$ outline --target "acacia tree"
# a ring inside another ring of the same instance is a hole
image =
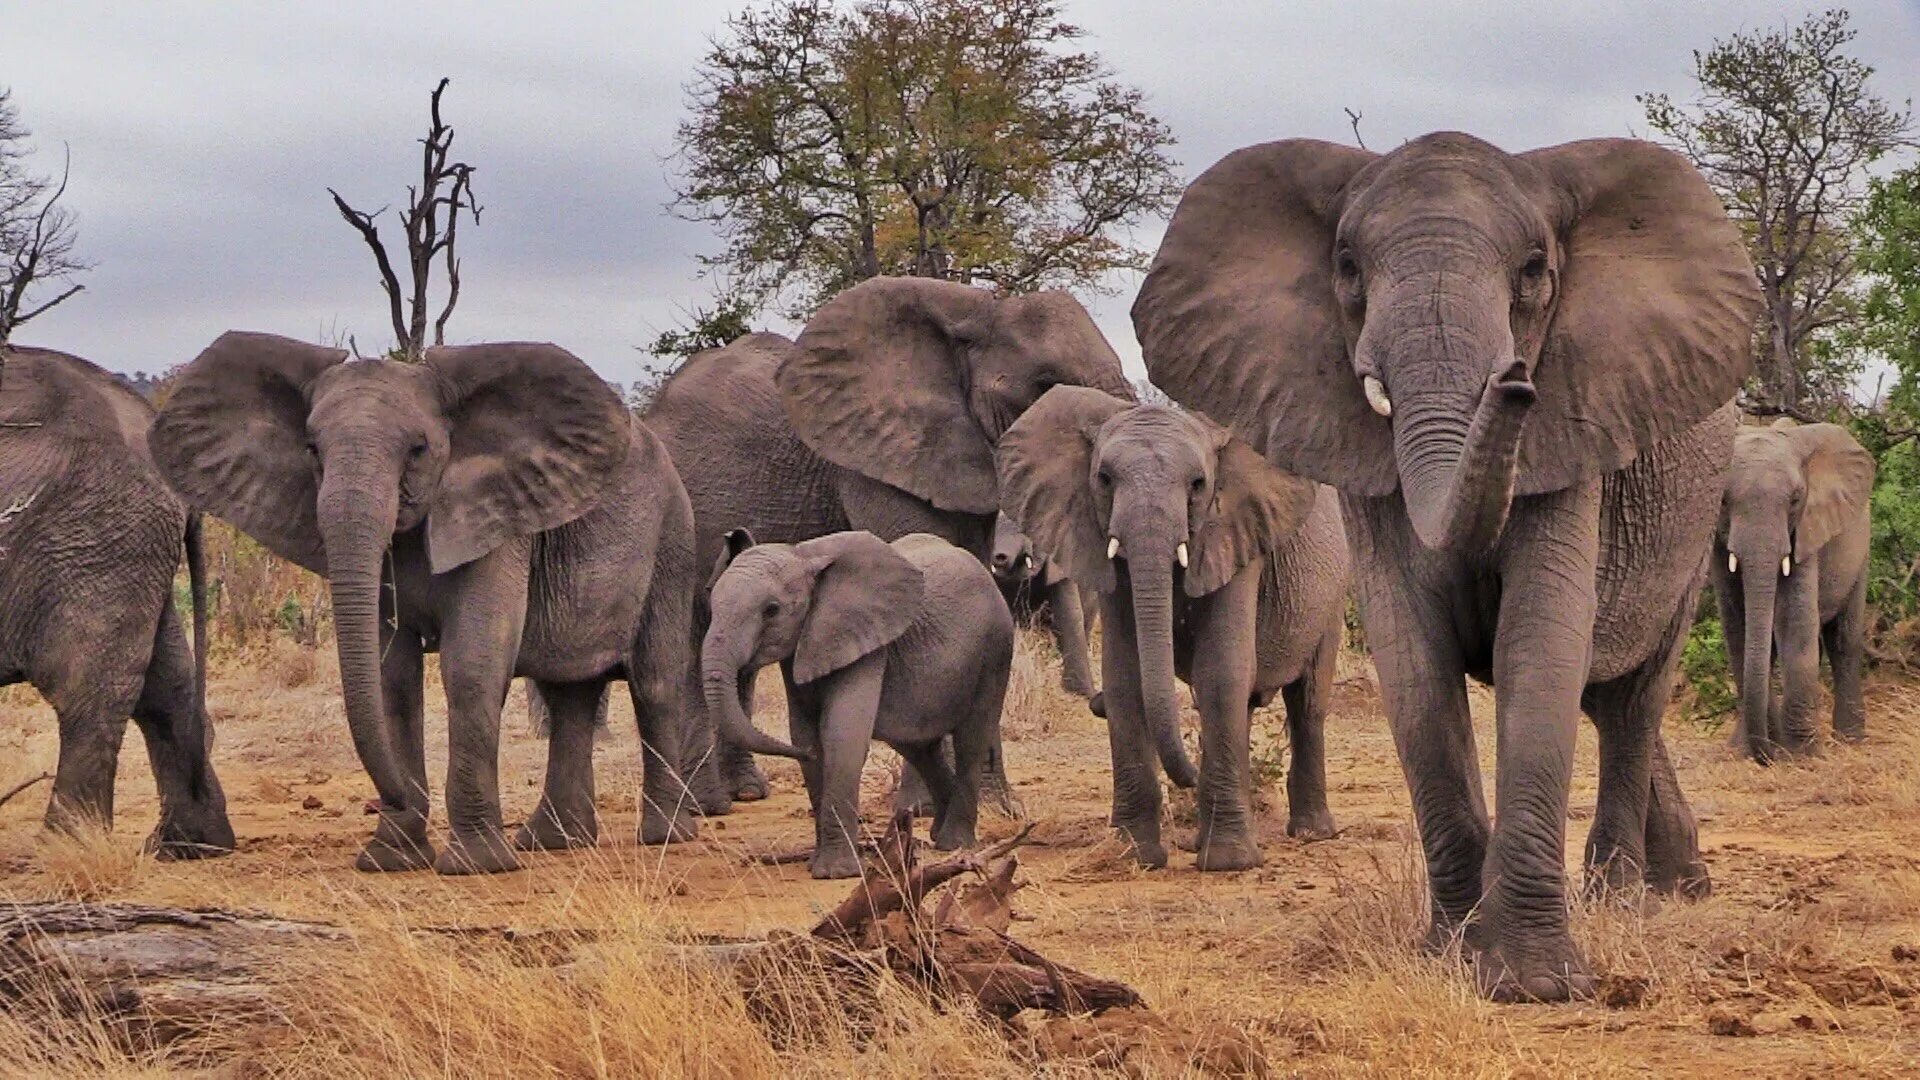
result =
[[[404,298],[394,266],[373,222],[386,208],[368,213],[354,209],[332,188],[327,189],[339,214],[359,233],[373,254],[388,301],[395,340],[394,357],[410,361],[420,361],[426,348],[431,274],[436,260],[443,260],[447,279],[446,299],[432,325],[434,344],[444,344],[446,327],[460,296],[460,262],[456,249],[458,224],[463,211],[477,223],[482,208],[474,199],[472,184],[473,166],[450,158],[455,129],[443,121],[440,101],[451,80],[442,78],[430,95],[430,121],[427,135],[422,140],[421,181],[408,187],[407,207],[401,217],[411,286]]]
[[[59,180],[34,172],[26,163],[31,150],[27,132],[9,89],[0,89],[0,347],[8,344],[15,329],[84,290],[75,278],[89,266],[75,255],[77,235],[75,216],[59,202],[66,192],[70,161],[64,162]],[[40,288],[52,288],[52,295],[36,294]]]
[[[1141,92],[1116,82],[1100,57],[1077,48],[1084,31],[1062,20],[1054,0],[870,0],[847,9],[827,0],[780,0],[731,18],[688,87],[690,114],[678,130],[676,213],[716,225],[725,249],[702,261],[727,282],[721,305],[784,300],[796,318],[849,284],[885,273],[981,283],[1014,293],[1052,287],[1099,290],[1111,270],[1144,268],[1150,253],[1119,234],[1127,224],[1169,210],[1178,194],[1169,129],[1145,109]]]
[[[1910,142],[1911,109],[1876,96],[1868,85],[1874,69],[1846,52],[1856,35],[1844,10],[1828,10],[1788,27],[1737,33],[1693,55],[1699,94],[1684,105],[1663,94],[1639,95],[1650,125],[1698,166],[1745,231],[1765,302],[1765,322],[1757,336],[1762,392],[1777,410],[1795,412],[1810,400],[1844,393],[1846,369],[1833,367],[1839,351],[1813,347],[1822,336],[1851,316],[1857,267],[1847,224],[1864,200],[1868,167]]]

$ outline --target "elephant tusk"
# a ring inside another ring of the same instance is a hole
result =
[[[1110,537],[1107,549],[1107,556],[1110,561],[1116,558],[1120,550],[1121,544],[1117,537]]]
[[[1375,413],[1383,417],[1390,417],[1392,413],[1392,404],[1382,383],[1376,376],[1368,375],[1362,378],[1363,392],[1369,405]]]
[[[1189,550],[1186,542],[1180,542],[1176,548],[1176,559],[1180,567],[1184,569],[1189,566]]]
[[[1792,560],[1790,556],[1783,556],[1781,564],[1781,572],[1783,577],[1791,575],[1792,569]]]
[[[1034,558],[1030,555],[1022,555],[1022,568],[1026,571],[1031,572],[1034,566]]]
[[[1727,568],[1729,573],[1736,573],[1738,568],[1738,562],[1737,555],[1729,552],[1727,563]]]

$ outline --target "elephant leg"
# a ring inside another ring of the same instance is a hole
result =
[[[498,771],[500,715],[514,671],[527,604],[527,574],[524,562],[515,565],[504,550],[460,569],[451,616],[442,626],[442,679],[448,704],[449,755],[445,797],[450,830],[448,843],[435,859],[434,868],[443,875],[515,871],[521,867],[502,829]]]
[[[1775,742],[1787,755],[1804,755],[1816,752],[1818,731],[1817,716],[1822,701],[1819,674],[1820,621],[1818,613],[1819,565],[1816,559],[1795,567],[1791,579],[1783,581],[1776,625],[1775,646],[1782,683],[1782,702]]]
[[[1078,586],[1070,580],[1062,578],[1048,585],[1051,627],[1062,661],[1061,686],[1068,693],[1081,697],[1089,697],[1094,690],[1089,661],[1086,625]]]
[[[1131,601],[1124,588],[1103,596],[1102,682],[1113,769],[1113,802],[1110,824],[1128,841],[1133,859],[1147,868],[1165,867],[1168,855],[1161,838],[1162,792],[1158,760],[1146,725]]]
[[[409,785],[417,791],[421,805],[427,804],[430,788],[426,767],[424,712],[424,650],[420,636],[408,630],[393,630],[383,620],[382,692],[390,730],[399,744],[400,757]]]
[[[895,814],[910,812],[917,818],[934,817],[936,810],[931,785],[912,760],[904,758],[892,801]],[[936,755],[947,772],[953,772],[955,755],[951,737],[944,737],[933,744],[937,749]]]
[[[1691,899],[1705,899],[1712,891],[1710,874],[1699,850],[1697,822],[1681,789],[1663,736],[1656,730],[1652,743],[1651,787],[1648,806],[1645,845],[1648,886],[1659,893]]]
[[[1261,864],[1262,857],[1252,829],[1250,746],[1250,710],[1254,673],[1255,600],[1261,568],[1257,561],[1218,591],[1189,605],[1188,633],[1192,635],[1194,659],[1191,680],[1202,723],[1200,781],[1197,797],[1199,828],[1195,843],[1196,865],[1202,871],[1245,870]]]
[[[1845,742],[1857,742],[1865,739],[1866,723],[1863,690],[1864,647],[1866,634],[1866,579],[1863,571],[1853,587],[1836,618],[1823,627],[1822,633],[1833,676],[1834,713],[1833,724],[1835,737]]]
[[[934,821],[932,836],[936,846],[942,850],[948,850],[967,845],[943,842],[943,828],[948,822],[955,790],[955,777],[953,771],[942,758],[941,740],[929,743],[896,745],[895,749],[922,780],[926,787]]]
[[[595,715],[606,686],[605,680],[590,680],[576,683],[535,682],[534,691],[546,706],[549,748],[544,789],[538,805],[516,833],[513,843],[518,850],[561,850],[595,846],[598,832],[592,753]]]
[[[976,691],[968,705],[972,711],[951,736],[955,763],[952,795],[937,816],[933,835],[936,846],[949,850],[971,846],[976,841],[978,817],[984,778],[996,770],[1003,747],[1000,730],[1001,719],[1010,672],[1006,663],[985,663]]]
[[[858,801],[861,777],[874,731],[885,666],[885,650],[867,656],[829,677],[831,681],[822,693],[818,758],[821,766],[821,792],[816,814],[816,845],[809,867],[814,879],[857,877],[861,874],[857,848],[861,833]]]
[[[800,762],[804,785],[808,795],[810,813],[818,816],[823,795],[823,783],[820,718],[818,694],[812,687],[800,688],[788,681],[787,685],[789,708],[788,724],[790,745],[808,752],[812,756]]]
[[[1332,689],[1337,679],[1337,660],[1343,637],[1343,622],[1337,610],[1305,676],[1282,689],[1288,724],[1291,754],[1287,782],[1289,808],[1288,835],[1305,840],[1324,840],[1335,836],[1335,824],[1327,800],[1325,724]]]
[[[56,712],[59,736],[58,759],[44,825],[53,831],[74,832],[88,827],[112,828],[117,767],[128,719],[141,695],[144,674],[152,660],[154,624],[141,625],[128,618],[117,618],[104,627],[81,611],[57,610],[49,614],[46,625],[52,628],[30,667],[29,678]]]
[[[201,709],[195,665],[178,612],[169,601],[163,607],[151,657],[133,717],[141,730],[160,797],[160,819],[147,845],[160,859],[188,859],[229,854],[236,841],[227,813],[224,794],[210,761],[211,728]]]

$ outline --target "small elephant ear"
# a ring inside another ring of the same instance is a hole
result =
[[[317,377],[345,359],[347,353],[269,334],[228,331],[177,374],[149,433],[149,448],[164,477],[193,509],[222,517],[278,555],[323,576],[327,573],[324,548],[317,522],[317,478],[307,447],[308,394]]]
[[[748,529],[742,527],[730,530],[724,535],[722,549],[716,558],[710,574],[706,582],[705,591],[710,593],[715,585],[735,558],[755,545],[756,541]]]
[[[776,376],[791,424],[807,446],[831,462],[906,491],[944,510],[987,515],[997,510],[992,445],[969,408],[964,352],[969,339],[986,331],[996,299],[984,290],[954,283],[915,278],[875,278],[845,290],[819,309],[796,340],[797,351],[783,362]]]
[[[1334,237],[1349,185],[1377,155],[1332,143],[1299,139],[1251,146],[1230,154],[1204,172],[1184,193],[1131,312],[1151,380],[1184,406],[1202,410],[1282,467],[1361,495],[1384,496],[1397,488],[1390,422],[1370,409],[1351,363],[1332,280]]]
[[[1115,572],[1106,556],[1107,532],[1092,494],[1091,462],[1095,440],[1102,426],[1113,416],[1134,406],[1097,389],[1060,385],[1049,390],[1005,432],[996,451],[1000,495],[1005,512],[1021,523],[1035,550],[1058,562],[1071,580],[1104,593],[1116,588]]]
[[[1730,401],[1751,370],[1752,334],[1760,309],[1758,285],[1740,233],[1701,174],[1681,155],[1645,141],[1613,138],[1575,142],[1518,155],[1546,174],[1560,204],[1542,208],[1560,226],[1563,255],[1555,313],[1533,376],[1538,393],[1520,449],[1518,495],[1560,490],[1584,475],[1616,471],[1653,445],[1694,425]]]
[[[924,581],[922,571],[894,548],[871,533],[862,531],[836,534],[796,545],[794,551],[817,570],[808,615],[800,633],[792,666],[794,681],[805,684],[845,667],[899,638],[919,615],[923,600]]]
[[[503,343],[429,348],[424,361],[439,377],[442,405],[451,427],[449,458],[428,511],[428,550],[432,572],[441,574],[487,554],[510,539],[556,528],[583,515],[597,504],[627,462],[633,442],[632,419],[617,394],[580,359],[551,344]]]
[[[1799,426],[1782,432],[1801,454],[1806,484],[1805,500],[1795,537],[1795,560],[1810,557],[1863,514],[1870,500],[1876,476],[1876,461],[1845,429],[1835,424],[1822,423]]]
[[[1192,524],[1192,564],[1184,576],[1184,590],[1191,596],[1201,596],[1223,587],[1254,558],[1269,555],[1297,531],[1311,511],[1317,496],[1317,484],[1270,464],[1243,441],[1202,416],[1189,414],[1210,438],[1216,452],[1214,499],[1204,515]]]

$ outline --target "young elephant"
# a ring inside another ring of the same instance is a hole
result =
[[[816,821],[816,848],[809,865],[814,878],[858,877],[859,785],[871,738],[889,743],[926,778],[934,806],[933,842],[944,850],[974,842],[982,771],[997,740],[1012,656],[1014,625],[988,573],[976,558],[936,537],[915,533],[889,544],[864,531],[843,532],[793,545],[755,545],[745,529],[728,532],[711,591],[712,620],[700,654],[705,700],[726,739],[753,752],[800,759]],[[789,699],[792,746],[758,732],[743,708],[737,689],[742,675],[780,662]],[[938,750],[947,735],[953,736],[955,767],[949,771]]]
[[[1279,691],[1284,696],[1293,755],[1288,780],[1290,835],[1325,838],[1334,832],[1325,794],[1323,726],[1341,635],[1349,558],[1332,492],[1270,466],[1252,449],[1197,413],[1122,401],[1095,390],[1060,386],[1049,391],[1004,436],[997,453],[1003,503],[1042,548],[1056,554],[1073,579],[1101,595],[1103,688],[1114,764],[1113,825],[1127,836],[1139,863],[1159,867],[1167,860],[1160,836],[1161,790],[1153,752],[1178,786],[1199,786],[1198,866],[1204,870],[1244,869],[1262,861],[1251,827],[1249,713]],[[1193,686],[1202,718],[1203,769],[1197,777],[1180,741],[1175,674]]]
[[[1861,685],[1865,621],[1866,567],[1870,540],[1869,503],[1876,472],[1874,458],[1843,428],[1827,423],[1795,426],[1785,421],[1766,429],[1742,429],[1736,437],[1732,469],[1723,502],[1712,561],[1730,666],[1740,695],[1740,720],[1734,739],[1763,764],[1777,754],[1806,752],[1814,742],[1820,648],[1822,641],[1833,671],[1835,735],[1852,741],[1864,737],[1865,719]],[[1771,665],[1777,656],[1782,673],[1783,698],[1772,693]]]
[[[996,520],[990,559],[991,572],[1018,626],[1043,626],[1051,632],[1061,657],[1061,687],[1067,692],[1083,698],[1094,694],[1087,645],[1092,628],[1093,612],[1085,607],[1079,587],[1071,581],[1057,561],[1035,551],[1031,540],[1009,514],[1001,513]]]

